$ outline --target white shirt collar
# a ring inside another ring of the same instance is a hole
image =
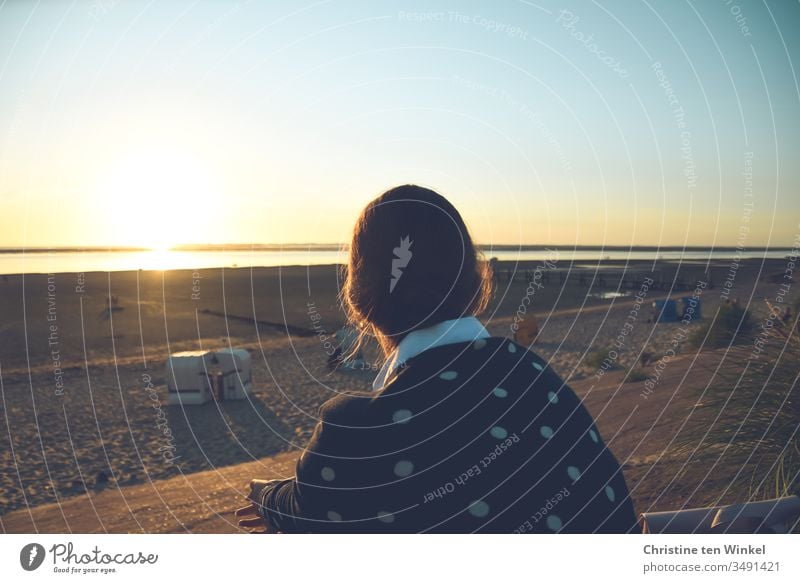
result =
[[[470,316],[452,320],[448,320],[423,329],[412,331],[404,337],[386,361],[373,382],[373,391],[378,391],[382,389],[391,374],[410,359],[427,350],[441,346],[473,341],[477,339],[490,337],[489,333],[477,318]]]

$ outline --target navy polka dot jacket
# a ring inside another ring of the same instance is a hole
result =
[[[261,493],[262,512],[272,528],[283,532],[372,533],[390,532],[507,533],[616,533],[637,531],[636,517],[619,463],[604,444],[591,416],[576,395],[536,354],[503,337],[436,347],[417,355],[394,373],[380,392],[340,396],[322,405],[320,422],[297,465],[295,478],[274,483]]]

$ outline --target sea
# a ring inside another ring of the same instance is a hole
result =
[[[285,249],[277,247],[268,249],[158,250],[60,250],[24,250],[18,249],[0,250],[0,275],[48,273],[72,273],[130,271],[136,270],[159,271],[180,269],[191,270],[214,268],[239,268],[324,265],[346,263],[347,253],[343,248],[293,247]],[[518,262],[555,261],[565,264],[583,261],[589,262],[602,261],[621,263],[638,260],[684,262],[732,261],[750,258],[761,259],[782,259],[792,252],[787,248],[775,249],[742,250],[730,249],[673,249],[665,250],[615,249],[537,248],[533,249],[505,247],[501,249],[483,249],[484,256],[502,261]]]

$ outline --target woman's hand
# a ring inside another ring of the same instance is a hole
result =
[[[235,515],[238,517],[246,517],[239,520],[237,525],[241,528],[248,529],[251,534],[265,534],[269,532],[267,522],[258,513],[259,506],[255,504],[251,504],[247,506],[240,508],[235,511]]]
[[[234,514],[238,517],[243,517],[237,524],[242,528],[249,529],[250,534],[264,534],[276,532],[270,529],[269,525],[265,519],[258,514],[260,508],[262,491],[277,480],[261,480],[255,479],[250,481],[250,492],[246,498],[252,503],[244,507],[237,509]]]

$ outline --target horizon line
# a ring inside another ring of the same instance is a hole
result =
[[[168,251],[180,252],[203,251],[269,251],[292,250],[345,251],[350,246],[345,243],[308,243],[264,243],[184,244],[175,245],[165,249],[157,249],[141,246],[105,246],[101,245],[81,246],[58,246],[0,247],[0,253],[41,253],[52,252],[56,253],[75,252],[148,252]],[[736,245],[633,245],[572,244],[566,245],[532,243],[526,244],[502,243],[504,244],[487,245],[475,244],[481,252],[494,251],[544,251],[551,250],[574,251],[710,251],[790,251],[796,248],[790,245],[740,247]]]

